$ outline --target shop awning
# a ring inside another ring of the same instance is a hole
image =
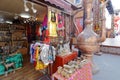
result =
[[[55,5],[60,7],[61,8],[65,9],[67,11],[71,11],[72,10],[71,6],[72,5],[63,0],[45,0],[45,1]]]

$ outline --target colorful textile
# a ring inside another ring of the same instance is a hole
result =
[[[57,23],[58,21],[57,26],[57,30],[58,36],[63,37],[64,37],[64,15],[62,13],[58,13],[57,16]]]
[[[50,41],[49,34],[49,30],[47,30],[49,29],[45,30],[45,34],[44,43],[49,43]]]
[[[59,30],[63,30],[64,28],[64,17],[61,12],[60,14],[59,12],[57,19],[58,17],[58,24],[57,29]]]
[[[13,63],[11,62],[15,63],[15,68],[19,68],[22,67],[23,63],[22,65],[23,59],[22,54],[20,53],[18,53],[12,56],[7,57],[5,61],[7,65],[7,63]]]
[[[57,24],[54,22],[50,22],[49,25],[50,25],[49,28],[49,36],[53,37],[57,37],[57,33],[56,28]]]
[[[35,69],[38,70],[44,69],[46,67],[43,63],[43,62],[39,60],[39,55],[40,55],[39,51],[40,47],[37,47],[36,49],[36,53],[35,57],[36,63]]]
[[[41,35],[40,32],[40,26],[36,26],[36,36],[40,36]]]
[[[57,33],[56,28],[57,30],[57,25],[56,20],[53,19],[55,18],[51,19],[52,17],[51,11],[49,11],[48,14],[48,24],[49,28],[48,26],[49,32],[49,36],[53,37],[57,37]],[[52,20],[54,21],[51,21]]]
[[[0,64],[0,75],[6,74],[5,73],[5,68],[4,64]]]
[[[44,46],[43,46],[40,54],[40,58],[42,62],[46,65],[50,64],[48,63],[53,63],[53,62],[55,59],[56,51],[55,53],[55,48],[52,46],[44,44]]]
[[[33,63],[33,59],[34,49],[33,45],[34,47],[34,44],[31,44],[30,47],[30,63]]]
[[[53,80],[55,79],[53,78],[55,78],[59,80],[92,80],[92,74],[91,67],[91,63],[89,63],[85,64],[81,69],[76,70],[76,72],[74,74],[73,73],[71,77],[67,79],[58,74],[57,72],[53,74],[52,79]]]
[[[48,19],[47,15],[45,15],[42,25],[42,27],[47,28],[47,25]]]

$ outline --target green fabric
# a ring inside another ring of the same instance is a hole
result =
[[[16,55],[6,57],[5,62],[7,64],[11,63],[15,63],[15,67],[16,69],[22,67],[23,66],[22,62],[23,64],[23,58],[21,53],[17,53],[19,54],[14,54]],[[0,75],[2,75],[6,73],[4,72],[9,72],[13,71],[13,68],[9,68],[8,71],[5,71],[5,67],[1,62],[0,67]],[[1,60],[0,59],[0,61],[1,61]]]
[[[6,74],[5,73],[5,66],[2,64],[0,64],[0,75]]]
[[[7,57],[6,59],[6,63],[9,63],[14,62],[15,64],[15,68],[23,67],[22,66],[23,58],[21,53],[17,53],[19,54],[16,54],[12,56]]]

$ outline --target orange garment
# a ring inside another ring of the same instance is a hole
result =
[[[45,34],[44,43],[49,43],[50,41],[49,34],[49,30],[47,30],[49,29],[45,30]]]

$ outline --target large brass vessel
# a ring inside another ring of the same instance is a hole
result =
[[[105,6],[107,2],[106,0],[106,2],[102,0],[100,5],[99,6],[99,7],[102,12],[101,16],[102,15],[101,19],[98,20],[100,20],[102,24],[101,25],[102,31],[101,29],[102,33],[100,35],[102,36],[99,36],[94,32],[93,27],[93,9],[92,11],[93,7],[93,1],[95,0],[83,0],[84,15],[85,13],[86,15],[86,17],[84,21],[85,23],[85,27],[83,31],[77,36],[77,42],[78,48],[82,51],[83,55],[85,55],[88,59],[92,59],[93,53],[98,52],[99,50],[100,44],[99,46],[100,42],[102,42],[106,39],[106,35],[105,22]],[[79,10],[78,11],[79,13]]]

